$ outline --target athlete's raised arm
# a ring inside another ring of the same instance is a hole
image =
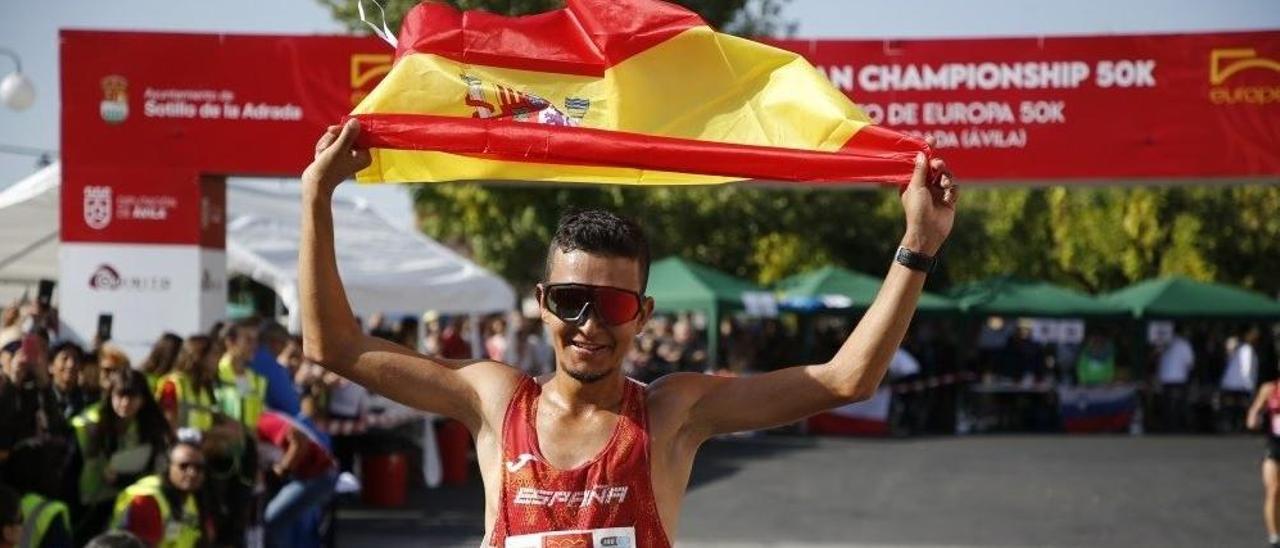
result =
[[[438,360],[425,357],[412,350],[363,333],[356,322],[340,279],[335,256],[332,205],[333,192],[339,184],[370,164],[370,152],[353,147],[360,127],[353,119],[344,126],[330,127],[316,145],[315,159],[303,174],[301,240],[298,265],[300,306],[305,354],[308,359],[370,389],[407,405],[458,419],[474,432],[478,432],[484,415],[480,402],[500,402],[511,390],[517,377],[514,369],[494,362]]]
[[[894,261],[875,300],[848,339],[829,363],[789,368],[760,375],[736,378],[702,376],[668,380],[688,404],[687,431],[699,437],[728,432],[763,428],[791,422],[832,407],[869,398],[874,394],[911,321],[927,274]],[[901,246],[917,253],[934,256],[950,232],[953,223],[958,190],[944,163],[935,159],[930,167],[922,154],[918,156],[915,175],[901,197],[908,225]],[[930,168],[939,175],[936,183],[929,183]]]

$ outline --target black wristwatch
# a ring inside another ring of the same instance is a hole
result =
[[[927,274],[932,273],[937,263],[937,258],[935,257],[911,250],[901,245],[896,251],[895,261],[910,269],[926,273]]]

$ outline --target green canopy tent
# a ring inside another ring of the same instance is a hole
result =
[[[946,292],[948,296],[953,299],[962,312],[994,316],[1049,317],[1065,318],[1118,316],[1124,313],[1123,308],[1070,289],[1045,282],[1021,279],[1010,276],[1003,276],[959,285]]]
[[[1124,310],[1119,307],[1080,292],[1046,282],[1023,279],[1011,276],[1002,276],[959,285],[947,292],[963,312],[979,316],[1000,316],[1040,318],[1122,319]],[[1141,361],[1130,361],[1137,365]]]
[[[710,364],[716,364],[719,334],[719,321],[724,313],[744,309],[743,293],[761,293],[766,291],[753,283],[679,257],[669,257],[651,264],[646,294],[655,300],[656,312],[671,313],[694,311],[704,312],[707,318],[708,357]]]
[[[799,309],[809,308],[826,311],[845,309],[850,310],[862,310],[868,308],[874,300],[882,283],[882,279],[836,266],[829,266],[790,277],[776,283],[774,287],[784,305]],[[956,310],[955,303],[944,297],[926,292],[921,294],[917,307],[917,311],[928,313],[951,312]]]
[[[1102,296],[1103,301],[1122,308],[1137,319],[1152,318],[1207,318],[1262,319],[1280,318],[1280,302],[1261,294],[1230,286],[1197,281],[1177,276],[1172,276],[1143,281]]]

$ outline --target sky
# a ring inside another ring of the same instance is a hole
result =
[[[797,38],[899,38],[1021,36],[1187,32],[1227,30],[1280,30],[1280,0],[791,0],[783,16],[798,23]],[[299,34],[344,32],[315,0],[228,0],[206,1],[160,0],[47,0],[39,2],[0,1],[0,47],[17,53],[38,94],[34,106],[19,113],[0,107],[0,149],[7,145],[55,152],[58,146],[58,98],[57,33],[60,28]],[[401,225],[412,221],[405,209],[402,188],[363,187],[344,191],[361,196]],[[35,171],[35,157],[0,152],[0,188]],[[14,69],[11,62],[0,56],[0,77]]]

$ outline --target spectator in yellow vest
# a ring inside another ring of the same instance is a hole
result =
[[[213,426],[213,415],[217,410],[215,403],[215,393],[216,389],[215,368],[211,367],[206,357],[211,350],[211,340],[205,335],[195,335],[187,338],[183,343],[172,371],[159,380],[156,390],[156,401],[172,428],[190,428],[205,432]]]
[[[111,513],[111,503],[120,489],[155,471],[162,455],[173,435],[150,394],[144,374],[126,368],[113,371],[109,377],[106,401],[101,405],[91,407],[73,421],[80,457],[79,499],[86,506],[84,519],[79,521],[77,529],[81,539],[96,534],[104,528]]]
[[[69,507],[57,497],[62,481],[62,469],[66,459],[67,447],[60,438],[41,437],[25,439],[15,447],[5,466],[5,482],[21,494],[20,506],[23,522],[23,531],[18,546],[36,548],[72,548],[73,544]]]
[[[145,374],[150,388],[154,391],[159,381],[172,370],[183,343],[183,339],[174,333],[166,332],[161,335],[153,345],[149,354],[140,366],[140,370]]]
[[[218,406],[223,413],[240,421],[249,433],[256,430],[258,418],[265,404],[267,385],[266,379],[248,367],[258,347],[258,337],[254,328],[246,324],[229,324],[222,330],[222,337],[226,350],[218,364],[217,377],[218,386],[216,395]]]
[[[198,546],[205,535],[207,521],[201,512],[195,496],[204,482],[205,462],[200,447],[186,441],[175,444],[168,454],[168,463],[164,473],[144,477],[124,490],[116,500],[112,521],[112,528],[128,531],[150,546],[170,548],[186,548]]]

